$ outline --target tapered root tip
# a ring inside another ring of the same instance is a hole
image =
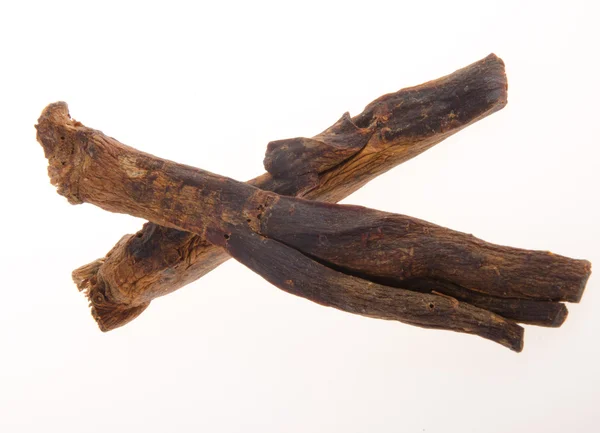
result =
[[[568,310],[566,306],[564,304],[560,304],[560,306],[557,311],[553,321],[552,322],[550,326],[551,327],[560,327],[565,321],[568,316]]]
[[[493,91],[489,92],[487,97],[489,101],[497,102],[500,108],[507,104],[508,94],[508,86],[507,77],[505,71],[505,65],[502,59],[492,52],[485,58],[480,61],[481,67],[496,71],[496,73],[489,76],[488,81],[491,85],[493,82]]]
[[[524,345],[524,328],[520,326],[515,324],[515,326],[511,327],[509,334],[499,342],[513,351],[519,353],[523,351]]]
[[[575,299],[571,302],[576,302],[576,303],[580,302],[586,287],[588,280],[591,275],[591,271],[592,263],[586,260],[582,260],[583,264],[584,273],[581,280],[578,291],[575,294]]]
[[[529,305],[526,300],[525,302],[523,310],[517,314],[509,318],[517,322],[532,325],[553,328],[558,328],[564,323],[568,316],[568,310],[565,304],[557,302],[547,302],[543,301],[539,303],[535,301]]]
[[[512,350],[518,353],[522,352],[522,351],[524,347],[524,329],[522,329],[521,332],[520,338],[516,341],[513,347],[511,347]]]
[[[518,324],[514,322],[492,314],[492,322],[486,325],[482,323],[480,327],[468,332],[487,339],[506,347],[513,351],[518,353],[522,351],[524,346],[524,328]]]
[[[467,105],[462,109],[472,117],[465,116],[466,121],[479,119],[482,116],[488,115],[501,109],[508,103],[508,83],[505,71],[505,65],[502,59],[492,53],[486,57],[456,72],[450,76],[454,80],[460,77],[461,82],[469,83],[465,88],[456,90],[457,95]]]

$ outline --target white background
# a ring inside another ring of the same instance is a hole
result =
[[[505,60],[509,83],[508,107],[371,182],[344,202],[416,216],[500,244],[546,250],[600,264],[600,208],[598,196],[599,116],[598,12],[594,1],[547,2],[404,2],[218,2],[203,3],[3,2],[0,8],[0,144],[2,151],[2,247],[0,251],[0,432],[462,432],[598,432],[600,392],[600,283],[593,274],[581,304],[571,306],[568,320],[559,330],[526,326],[525,350],[520,355],[483,339],[350,315],[283,293],[232,260],[192,285],[156,301],[133,323],[109,333],[100,333],[70,278],[71,270],[105,254],[123,234],[137,231],[143,222],[125,215],[109,214],[90,205],[71,206],[49,185],[42,149],[36,142],[33,126],[46,103],[67,100],[73,117],[142,150],[245,181],[263,172],[262,160],[268,140],[315,135],[348,111],[354,116],[379,95],[442,76],[494,52]]]

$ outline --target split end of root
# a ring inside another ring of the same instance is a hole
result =
[[[79,291],[85,294],[88,299],[92,316],[102,332],[107,332],[125,325],[140,315],[148,306],[151,302],[147,302],[136,306],[127,305],[111,302],[106,295],[105,290],[105,284],[98,271],[105,260],[100,259],[83,266],[73,271],[72,277]]]

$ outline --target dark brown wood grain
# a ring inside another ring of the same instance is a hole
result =
[[[281,194],[334,203],[346,197],[377,176],[423,152],[463,128],[504,107],[507,100],[507,83],[502,60],[493,54],[481,60],[442,78],[380,97],[367,106],[363,112],[352,118],[347,114],[325,131],[312,138],[296,138],[269,143],[265,161],[266,169],[271,171],[247,182],[254,186]],[[74,271],[73,277],[79,289],[89,294],[93,301],[95,293],[108,293],[99,310],[92,301],[92,312],[102,330],[106,331],[122,325],[135,318],[152,299],[172,292],[199,278],[230,258],[225,252],[208,242],[200,235],[148,223],[136,234],[123,237],[106,256]]]
[[[140,152],[71,119],[65,102],[47,106],[38,122],[38,138],[48,159],[50,180],[72,204],[88,202],[112,212],[128,213],[177,230],[192,232],[219,247],[281,289],[331,307],[366,316],[400,321],[422,327],[446,329],[478,335],[518,351],[522,349],[523,330],[516,323],[493,312],[458,300],[442,292],[432,291],[428,293],[374,282],[376,278],[392,279],[400,284],[417,279],[440,279],[478,293],[499,297],[529,300],[578,301],[591,271],[589,261],[571,259],[545,252],[523,250],[490,244],[463,233],[450,230],[407,216],[386,213],[356,206],[334,205],[296,198],[290,198],[199,169],[165,160]],[[103,308],[108,299],[131,305],[125,294],[105,285],[90,298]]]

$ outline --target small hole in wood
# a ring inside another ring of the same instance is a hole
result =
[[[225,234],[224,237],[225,239],[229,239],[230,237],[230,235],[229,234]]]
[[[430,309],[434,309],[434,304],[432,303],[430,303],[429,306]]]
[[[65,137],[63,136],[60,137],[61,140],[65,140]]]
[[[251,221],[251,219],[249,218],[246,220],[249,224]]]

